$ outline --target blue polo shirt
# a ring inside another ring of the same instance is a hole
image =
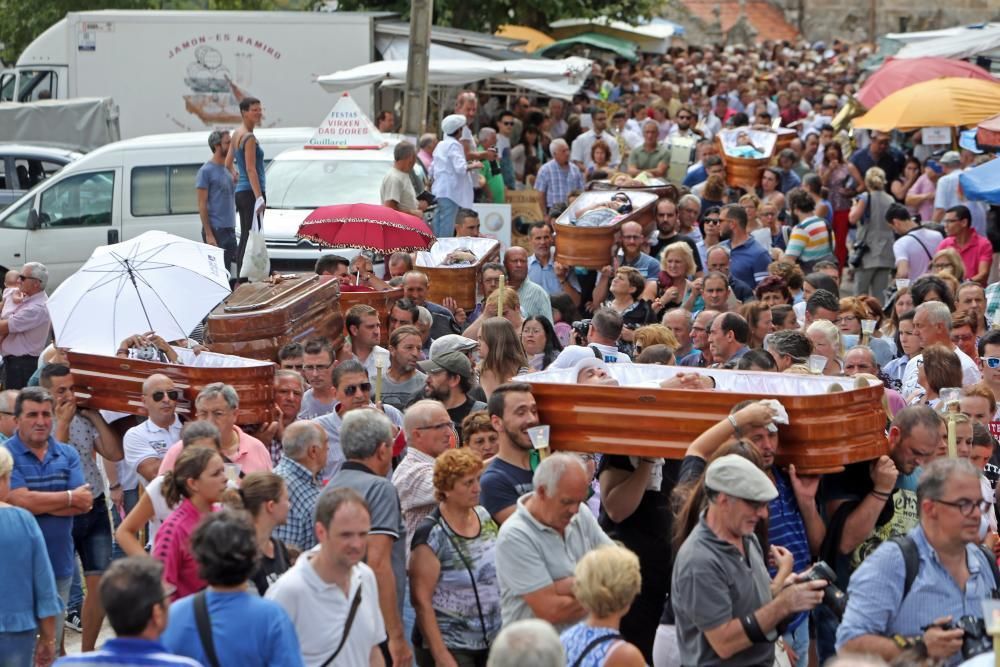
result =
[[[126,637],[107,639],[101,649],[83,654],[65,656],[56,661],[56,667],[75,667],[79,666],[98,667],[120,666],[125,667],[200,667],[201,663],[193,659],[171,654],[161,643],[140,638]]]
[[[555,261],[554,256],[550,258],[549,263],[543,266],[535,255],[530,255],[528,261],[528,277],[531,281],[540,286],[550,295],[556,295],[564,292],[555,273],[554,265]],[[578,291],[580,290],[579,282],[574,271],[570,271],[568,275],[567,280],[572,287]]]
[[[771,259],[767,250],[751,237],[746,242],[734,248],[730,246],[730,275],[752,287],[757,285],[762,279],[768,275],[768,269]]]
[[[19,434],[15,434],[3,444],[11,453],[14,463],[10,478],[10,490],[25,488],[31,491],[42,492],[63,492],[74,489],[84,484],[82,465],[78,454],[72,446],[60,443],[50,436],[45,458],[41,460],[19,439]],[[57,579],[72,576],[74,567],[74,546],[72,538],[73,516],[56,516],[49,514],[37,514],[35,518],[42,532],[54,574]]]
[[[628,266],[636,269],[643,275],[646,280],[657,280],[660,272],[660,263],[653,257],[645,253],[640,252],[634,260],[629,260],[622,257],[621,266]]]

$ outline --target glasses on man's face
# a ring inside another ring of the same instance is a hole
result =
[[[985,500],[960,499],[955,501],[948,501],[941,499],[932,499],[932,501],[944,505],[955,508],[964,516],[968,517],[972,515],[974,510],[978,508],[980,513],[984,513],[990,508],[990,503]]]
[[[323,364],[315,365],[317,364],[303,365],[302,370],[307,373],[312,372],[321,372],[329,369],[333,365],[332,364]]]
[[[511,121],[506,121],[499,123],[504,126],[513,126],[515,122]]]
[[[982,361],[986,364],[987,368],[994,369],[1000,368],[1000,357],[982,357]]]
[[[165,396],[170,399],[168,400],[176,402],[181,397],[181,391],[174,389],[175,390],[161,391],[156,391],[151,394],[151,397],[154,402],[161,402]]]
[[[704,224],[707,225],[716,225],[720,224],[720,219],[718,218],[705,218],[704,220]]]
[[[448,429],[453,429],[454,427],[453,423],[450,421],[421,427],[416,427],[415,430],[420,431],[429,431],[427,430],[442,431]]]
[[[293,370],[301,372],[305,366],[302,364],[286,364],[281,367],[286,370]]]
[[[359,390],[363,393],[369,393],[373,385],[369,382],[364,382],[356,385],[349,385],[340,390],[345,396],[350,397],[354,396]]]
[[[952,218],[946,217],[943,220],[944,224],[950,224],[954,223],[959,222],[959,219],[951,217]]]
[[[18,281],[35,280],[39,280],[39,279],[32,276],[25,275],[23,274],[19,274],[18,277]]]

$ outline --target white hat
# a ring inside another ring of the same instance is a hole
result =
[[[446,116],[442,121],[441,126],[444,136],[451,136],[466,125],[467,121],[466,116],[459,114],[453,114]]]
[[[453,351],[467,352],[478,348],[479,344],[477,341],[457,334],[448,334],[437,339],[431,344],[429,356],[432,358],[445,353]]]
[[[564,348],[553,362],[548,368],[551,369],[568,369],[575,368],[579,362],[585,359],[597,359],[593,349],[589,347],[570,345]]]

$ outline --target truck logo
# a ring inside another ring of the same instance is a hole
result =
[[[185,108],[188,112],[196,116],[206,125],[235,124],[241,121],[239,102],[250,94],[236,84],[230,71],[226,66],[220,51],[211,46],[201,45],[194,50],[195,61],[187,66],[184,82],[192,92],[184,96]],[[252,54],[237,53],[236,57],[239,65],[244,69],[242,79],[249,80],[252,74]]]

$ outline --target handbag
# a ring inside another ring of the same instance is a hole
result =
[[[268,280],[270,273],[270,264],[265,240],[262,230],[262,213],[255,213],[251,222],[244,258],[240,267],[239,278],[245,278],[252,282],[262,282]]]

